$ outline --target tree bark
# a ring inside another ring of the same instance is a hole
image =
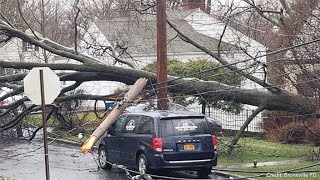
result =
[[[265,109],[263,106],[258,107],[253,113],[252,111],[252,113],[248,118],[237,132],[237,133],[234,137],[230,143],[228,150],[228,155],[231,155],[235,145],[236,145],[242,134],[247,127],[254,118],[255,117],[262,111]]]

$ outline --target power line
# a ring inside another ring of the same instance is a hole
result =
[[[239,89],[235,90],[236,87],[237,89],[237,86],[233,86],[229,88],[227,88],[216,90],[209,91],[197,93],[180,96],[176,96],[172,97],[169,98],[175,99],[179,98],[183,98],[190,97],[198,95],[204,95],[210,93],[228,92],[247,91],[250,91],[250,89]],[[315,79],[302,82],[294,83],[295,85],[307,82],[311,82],[313,81],[320,80],[320,77]],[[283,86],[285,85],[274,85],[270,87],[278,87],[278,88]],[[255,88],[256,90],[259,89],[266,89],[262,87],[263,88]],[[238,88],[240,88],[239,86]]]
[[[319,39],[317,39],[303,43],[299,44],[284,48],[273,51],[262,55],[259,55],[255,57],[253,57],[239,61],[232,63],[226,64],[215,68],[211,68],[206,70],[195,73],[190,74],[187,76],[193,76],[201,74],[212,71],[222,68],[223,68],[234,65],[241,63],[248,62],[246,61],[254,60],[270,55],[278,54],[279,53],[292,49],[306,45],[320,41],[320,37]],[[166,83],[181,79],[186,78],[186,76],[182,77],[180,77],[169,80],[165,81],[167,82],[163,82],[161,83]],[[156,85],[156,84],[157,83],[153,84]]]
[[[267,78],[269,78],[280,77],[286,75],[287,75],[293,72],[299,71],[302,69],[297,69],[294,71],[292,70],[288,72],[278,75],[270,77]],[[189,83],[190,81],[188,82],[184,82],[171,85],[167,85],[167,87],[177,86],[178,85],[186,83]],[[209,77],[216,77],[216,76],[228,74],[230,72],[226,72],[226,73],[215,74]],[[299,84],[307,82],[311,82],[315,80],[310,80],[308,81],[302,81],[298,83],[294,83],[296,84]],[[247,67],[245,68],[239,70],[244,70],[252,68],[253,67]],[[252,83],[247,83],[247,85],[251,84],[255,84],[254,82]],[[282,85],[279,85],[277,86],[272,86],[275,87],[281,87],[281,86]],[[238,71],[231,71],[231,73],[234,72],[232,73],[239,71],[237,70]],[[308,52],[308,54],[311,53],[313,52]],[[273,62],[277,61],[278,60],[274,60]],[[283,85],[282,86],[285,86],[287,85]],[[280,60],[283,58],[279,59]]]
[[[279,74],[280,75],[271,76],[271,77],[269,76],[268,78],[282,77],[281,76],[292,74],[290,73],[301,71],[301,67],[300,69],[291,70],[285,73]],[[174,85],[167,85],[167,87],[170,87],[180,85],[185,83],[189,83],[191,81],[185,81],[185,82],[173,84]],[[309,82],[311,82],[315,80],[317,80],[319,79],[315,79],[313,80],[308,80],[302,81],[295,83],[296,85],[299,84]],[[208,77],[216,77],[216,76],[228,74],[230,72],[226,72],[226,73],[215,74]],[[286,83],[285,85],[281,85],[273,86],[271,87],[280,87],[288,85]],[[242,84],[242,86],[244,85],[255,84],[255,82],[251,82],[251,83]],[[247,67],[245,68],[239,70],[244,70],[252,68],[253,67]],[[230,71],[234,73],[238,71]],[[295,84],[291,84],[289,85],[293,85]],[[265,89],[264,87],[263,89]]]

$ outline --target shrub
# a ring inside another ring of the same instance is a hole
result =
[[[281,126],[272,118],[263,118],[262,123],[260,125],[264,132],[265,137],[270,140],[274,141],[278,141],[280,136]]]
[[[320,122],[315,119],[308,119],[304,117],[292,116],[284,116],[284,114],[280,112],[278,117],[268,117],[263,119],[260,125],[264,132],[265,137],[270,140],[275,141],[290,143],[302,143],[309,142],[313,143],[318,146],[320,145]]]
[[[314,124],[310,127],[307,128],[306,135],[308,140],[312,142],[317,146],[320,146],[320,123],[315,123],[317,124]]]
[[[283,142],[292,143],[300,143],[305,142],[306,138],[306,129],[302,122],[291,122],[281,127],[281,130],[279,136],[279,141]]]

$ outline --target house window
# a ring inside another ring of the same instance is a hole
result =
[[[24,41],[22,41],[23,51],[39,51],[39,47]]]
[[[28,43],[26,43],[27,45],[27,50],[32,50],[33,49],[33,45]]]

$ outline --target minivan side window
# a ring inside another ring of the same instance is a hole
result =
[[[154,132],[154,119],[151,117],[145,116],[141,116],[141,118],[139,122],[138,128],[136,133],[139,134],[153,134]]]
[[[125,124],[126,116],[121,116],[112,126],[111,133],[114,135],[120,134],[123,128],[124,122]]]
[[[138,121],[139,123],[140,116],[136,116],[136,115],[134,116],[128,115],[126,120],[124,128],[122,129],[122,133],[135,133],[136,129],[137,125],[138,127]]]

